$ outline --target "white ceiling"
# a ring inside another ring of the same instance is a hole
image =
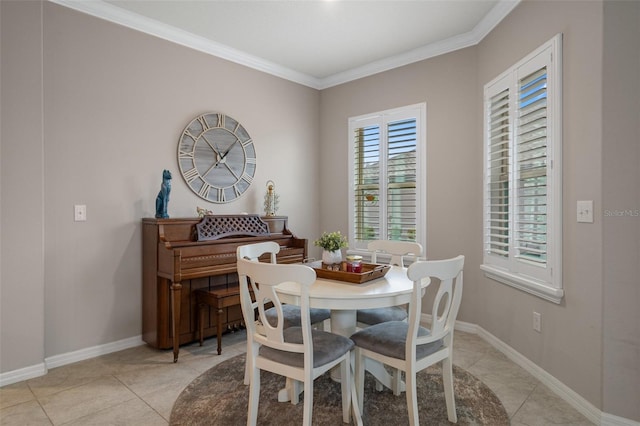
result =
[[[321,89],[476,44],[516,6],[520,0],[297,0],[280,1],[272,0],[253,1],[245,0],[104,0],[98,1],[50,0],[56,3],[136,29],[315,88]]]

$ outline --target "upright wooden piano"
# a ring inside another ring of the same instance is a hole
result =
[[[288,228],[286,216],[260,217],[256,215],[210,215],[203,218],[161,219],[143,218],[143,340],[153,347],[167,349],[173,347],[174,363],[178,361],[179,345],[197,340],[197,309],[194,291],[203,288],[210,290],[223,289],[239,285],[236,267],[236,248],[241,245],[265,241],[276,241],[281,248],[277,256],[278,263],[291,263],[302,262],[307,256],[307,240],[295,237]],[[228,307],[223,319],[225,323],[223,329],[242,323],[242,313],[239,306]],[[217,333],[217,314],[210,312],[204,328],[205,338]]]

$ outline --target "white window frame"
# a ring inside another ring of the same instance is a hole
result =
[[[484,133],[483,238],[483,263],[481,267],[487,277],[550,301],[559,304],[564,296],[562,281],[562,108],[562,55],[561,51],[562,35],[558,34],[495,79],[484,86]],[[516,186],[516,152],[518,141],[516,126],[518,110],[518,80],[543,67],[547,67],[547,144],[546,153],[547,157],[546,206],[547,217],[546,244],[546,262],[543,266],[515,257],[515,212],[518,201]],[[489,197],[490,99],[505,89],[509,90],[509,210],[508,257],[492,253],[488,247],[490,239],[489,220]]]
[[[378,125],[382,129],[386,128],[388,123],[410,118],[416,118],[416,209],[416,241],[423,246],[423,256],[426,255],[427,246],[426,241],[426,102],[349,118],[348,127],[348,167],[349,187],[348,194],[349,228],[348,234],[349,246],[349,253],[357,253],[365,255],[368,241],[364,240],[357,240],[355,235],[356,231],[354,222],[355,214],[354,200],[355,196],[355,169],[354,160],[355,154],[354,133],[357,128],[373,125]],[[382,213],[380,228],[382,230],[381,235],[386,235],[386,216]],[[386,206],[386,191],[381,182],[380,196],[385,198],[382,200]],[[387,174],[385,161],[379,174],[382,176]],[[386,147],[386,140],[383,140],[381,148],[382,153]]]

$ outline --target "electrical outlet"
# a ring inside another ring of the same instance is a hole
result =
[[[541,314],[537,312],[534,311],[533,314],[533,329],[538,332],[541,332]]]
[[[86,221],[87,219],[87,214],[86,205],[74,205],[74,220],[77,221]]]

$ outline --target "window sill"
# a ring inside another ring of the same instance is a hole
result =
[[[346,255],[361,255],[364,262],[371,262],[371,252],[363,249],[349,249],[346,251]],[[382,264],[389,264],[391,260],[391,255],[384,253],[379,253],[377,256],[377,263]],[[405,259],[405,266],[409,266],[411,262]],[[419,257],[418,260],[423,261],[427,259],[424,257]]]
[[[512,273],[496,267],[492,265],[483,264],[479,266],[484,272],[485,276],[491,279],[518,289],[554,303],[560,304],[564,296],[564,290],[551,287],[533,279],[520,274]]]

